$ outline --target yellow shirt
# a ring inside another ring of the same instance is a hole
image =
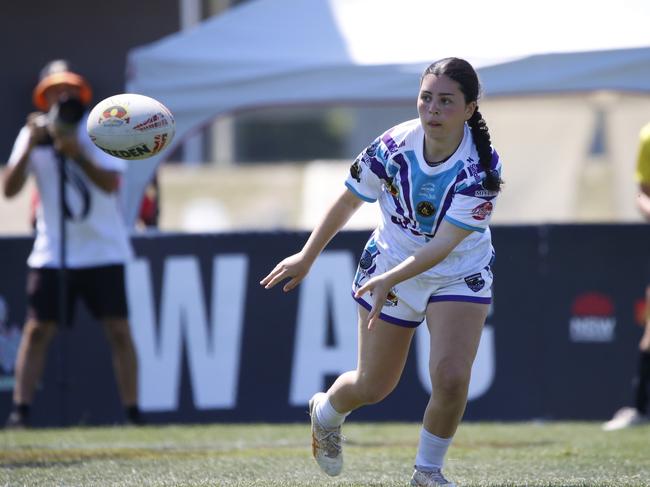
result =
[[[639,184],[650,185],[650,122],[641,129],[636,171],[636,179]]]

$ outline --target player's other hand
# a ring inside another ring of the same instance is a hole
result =
[[[311,264],[300,252],[284,259],[274,267],[274,268],[260,283],[265,289],[269,289],[273,287],[278,283],[286,279],[290,279],[283,287],[283,291],[288,292],[297,286],[303,279],[309,271]]]
[[[367,292],[370,292],[372,299],[372,307],[366,319],[368,329],[372,329],[380,316],[380,312],[384,305],[392,288],[392,283],[383,275],[373,277],[357,289],[355,293],[355,298],[358,298]]]

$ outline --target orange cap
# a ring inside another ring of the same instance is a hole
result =
[[[68,71],[62,71],[53,73],[42,78],[33,91],[33,103],[39,110],[46,111],[50,108],[45,95],[46,90],[53,86],[65,84],[77,87],[79,90],[81,101],[84,105],[88,105],[92,98],[92,90],[88,82],[81,76],[75,73]]]

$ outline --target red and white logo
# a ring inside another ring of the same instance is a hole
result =
[[[570,320],[569,335],[572,342],[596,342],[601,343],[613,341],[616,324],[616,320],[613,304],[609,296],[596,292],[586,292],[575,298],[572,307],[572,316]]]
[[[476,207],[472,210],[472,218],[476,220],[482,221],[486,219],[486,218],[490,216],[493,210],[493,204],[489,201],[481,204]]]

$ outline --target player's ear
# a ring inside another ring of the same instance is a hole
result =
[[[473,101],[467,104],[466,103],[465,112],[465,121],[467,121],[471,118],[475,111],[477,107],[477,101]]]

